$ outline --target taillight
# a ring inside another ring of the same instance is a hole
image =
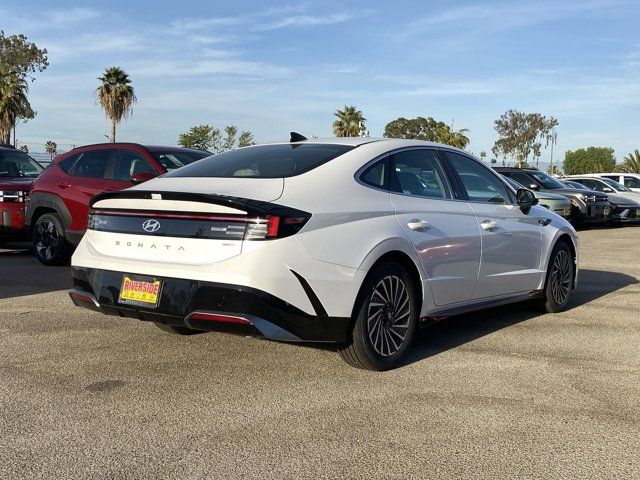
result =
[[[295,234],[304,226],[311,216],[310,214],[301,214],[297,210],[295,215],[269,215],[266,219],[262,218],[247,221],[247,229],[245,235],[245,240],[261,240],[281,238]]]

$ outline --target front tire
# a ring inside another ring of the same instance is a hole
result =
[[[54,213],[47,213],[38,218],[33,229],[32,240],[34,253],[40,262],[47,266],[62,265],[68,264],[70,257],[70,249],[65,237],[65,229],[59,216]]]
[[[551,254],[547,270],[547,276],[545,286],[543,304],[543,309],[549,313],[556,313],[565,309],[569,302],[571,292],[573,288],[575,275],[575,265],[572,253],[566,242],[561,240],[554,247]]]
[[[380,265],[372,270],[366,279],[359,294],[353,320],[353,327],[347,343],[339,347],[340,356],[352,366],[363,369],[379,371],[388,370],[398,363],[406,352],[413,338],[419,314],[416,288],[410,275],[404,267],[394,261]]]

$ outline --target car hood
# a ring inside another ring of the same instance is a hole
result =
[[[553,193],[551,193],[548,191],[535,191],[535,196],[540,200],[548,200],[559,201],[566,200],[568,201],[566,197],[562,195]]]
[[[34,180],[34,178],[25,178],[21,177],[13,178],[15,177],[6,178],[0,177],[0,190],[15,190],[29,191],[30,187]]]
[[[594,196],[599,199],[606,199],[607,195],[601,192],[596,191],[592,190],[586,190],[566,188],[567,189],[545,189],[541,191],[545,193],[550,193],[559,194],[565,196],[567,195],[572,196],[577,196],[581,194],[592,196]]]
[[[624,192],[624,195],[621,195],[619,191],[617,194],[608,194],[608,198],[610,202],[616,205],[635,206],[640,205],[640,194],[633,195],[628,192]]]

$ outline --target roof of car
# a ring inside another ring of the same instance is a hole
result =
[[[78,146],[71,150],[81,149],[95,147],[112,147],[133,146],[137,147],[144,148],[150,151],[157,151],[161,150],[166,151],[182,151],[186,150],[196,152],[201,152],[201,150],[187,148],[176,146],[167,146],[149,145],[145,145],[134,142],[104,142],[100,143],[90,144]],[[209,153],[208,151],[203,153]]]

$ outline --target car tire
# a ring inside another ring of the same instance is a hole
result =
[[[575,273],[575,264],[572,252],[568,244],[564,241],[560,240],[555,245],[550,256],[546,277],[543,301],[542,304],[544,310],[548,313],[556,313],[565,309],[569,302],[574,283]]]
[[[32,243],[34,252],[38,260],[43,264],[49,266],[68,264],[70,259],[70,247],[66,239],[64,226],[59,216],[54,213],[48,213],[39,217],[34,225],[32,237]]]
[[[173,334],[182,335],[191,335],[200,333],[204,333],[202,331],[190,329],[190,328],[182,326],[178,326],[168,325],[158,322],[153,322],[156,327],[165,332]]]
[[[348,364],[361,369],[380,371],[388,370],[398,363],[409,347],[413,338],[419,316],[416,288],[410,275],[404,267],[394,261],[376,266],[366,278],[358,296],[351,329],[347,342],[339,347],[339,353]]]

